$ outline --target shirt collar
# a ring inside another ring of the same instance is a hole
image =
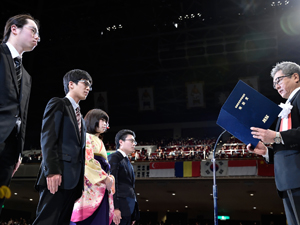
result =
[[[17,57],[20,57],[22,60],[22,55],[20,55],[16,49],[11,43],[7,42],[6,43],[6,44],[10,51],[13,59]]]
[[[122,157],[127,157],[126,153],[120,149],[117,149],[117,151],[118,151],[124,156]]]
[[[287,99],[286,103],[291,101],[291,100],[294,96],[300,89],[300,87],[297,88],[292,92],[288,98],[288,101]]]
[[[80,107],[79,106],[71,96],[70,97],[68,93],[66,96],[66,98],[68,98],[69,99],[71,103],[74,110],[76,111],[76,108]]]

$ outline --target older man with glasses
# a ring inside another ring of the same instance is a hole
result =
[[[275,66],[271,72],[271,75],[273,79],[273,86],[281,96],[282,98],[287,99],[285,104],[281,103],[280,105],[283,109],[279,115],[279,117],[276,128],[276,131],[263,129],[255,127],[251,128],[253,137],[261,140],[253,151],[250,145],[246,146],[248,150],[257,154],[264,156],[267,162],[274,163],[275,173],[275,179],[276,185],[279,195],[283,200],[283,202],[287,219],[289,225],[300,225],[300,90],[300,66],[292,62],[281,62]],[[274,143],[272,148],[267,148],[264,143]]]

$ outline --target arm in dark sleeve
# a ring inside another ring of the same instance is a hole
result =
[[[120,159],[114,154],[110,154],[108,158],[111,166],[111,174],[114,176],[115,180],[115,194],[113,195],[114,203],[114,208],[116,209],[120,209],[120,201],[118,195],[119,197],[119,175],[118,177],[119,169]]]
[[[269,147],[268,146],[268,151],[269,161],[267,161],[265,160],[267,164],[274,164],[274,149]]]
[[[43,157],[43,160],[45,168],[45,174],[46,178],[49,174],[62,174],[61,168],[60,168],[58,148],[59,146],[59,135],[63,118],[64,106],[65,106],[63,100],[58,98],[52,98],[48,103],[45,110],[42,123],[41,138],[41,145]]]

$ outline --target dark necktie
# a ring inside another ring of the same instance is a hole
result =
[[[133,168],[128,158],[129,157],[125,157],[126,162],[127,160],[127,166],[128,164],[129,171],[131,174],[131,176],[135,176],[133,175],[134,173],[133,172]]]
[[[76,117],[78,125],[79,131],[80,135],[81,133],[81,116],[80,109],[78,106],[76,109]]]
[[[18,84],[19,90],[20,88],[21,80],[22,76],[21,63],[22,65],[21,58],[17,57],[15,57],[14,60],[16,67],[15,66],[17,78]]]

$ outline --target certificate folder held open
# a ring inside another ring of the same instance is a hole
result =
[[[251,144],[254,149],[260,140],[253,138],[251,132],[250,127],[257,127],[267,129],[271,126],[274,121],[278,116],[282,109],[280,107],[270,100],[242,81],[239,81],[222,107],[217,121],[217,124],[226,130],[240,140],[246,144],[252,143]]]

